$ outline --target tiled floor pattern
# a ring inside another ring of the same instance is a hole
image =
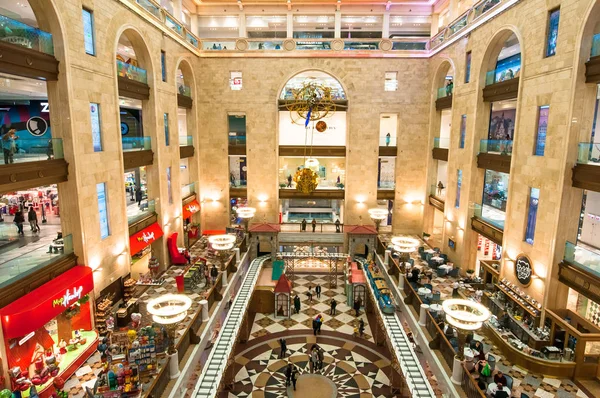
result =
[[[563,379],[547,378],[540,374],[532,373],[513,364],[504,358],[499,348],[493,344],[491,340],[485,335],[486,331],[482,329],[483,334],[480,338],[484,344],[485,352],[494,355],[496,359],[496,368],[513,377],[513,396],[520,397],[522,392],[529,398],[537,397],[544,398],[563,398],[588,397],[570,379]],[[455,279],[448,277],[437,277],[434,271],[434,277],[431,282],[434,289],[440,291],[442,300],[452,297],[452,285]],[[417,252],[411,254],[411,258],[415,259],[415,264],[419,264],[425,269],[430,269],[426,262],[421,260]]]
[[[343,285],[343,276],[338,276],[338,287],[330,289],[324,278],[310,275],[297,275],[293,290],[301,298],[301,308],[299,314],[293,314],[291,318],[275,317],[273,313],[267,314],[257,313],[254,322],[251,332],[252,337],[257,338],[268,334],[291,330],[300,330],[307,329],[312,330],[312,321],[318,314],[322,314],[324,320],[321,331],[335,331],[352,335],[358,322],[355,311],[347,305]],[[373,341],[371,330],[363,309],[360,314],[365,323],[365,333],[363,337],[369,341]],[[329,315],[331,298],[337,300],[336,316]],[[314,292],[317,283],[323,288],[319,299]],[[311,304],[306,293],[312,285],[313,299]]]
[[[288,343],[287,358],[279,359],[279,346],[276,339],[265,341],[236,357],[235,377],[233,388],[229,393],[228,397],[239,397],[258,396],[268,398],[282,398],[288,396],[285,384],[285,369],[289,361],[297,367],[300,374],[310,373],[310,369],[307,352],[312,345],[312,335],[300,337],[287,337]],[[317,372],[327,377],[335,383],[338,391],[337,397],[347,397],[358,398],[363,396],[376,397],[390,397],[389,378],[390,362],[383,355],[365,347],[339,338],[319,337],[318,345],[325,350],[323,370]]]

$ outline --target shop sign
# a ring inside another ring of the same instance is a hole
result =
[[[141,231],[131,236],[130,237],[130,254],[133,255],[139,252],[152,243],[158,239],[163,236],[163,232],[161,228],[158,223],[154,223],[149,226]]]
[[[532,278],[533,271],[532,269],[531,262],[528,256],[524,254],[520,254],[517,258],[515,262],[515,275],[517,279],[521,284],[525,286],[529,286],[531,282]]]
[[[190,217],[195,213],[199,211],[200,211],[200,205],[197,200],[194,200],[189,203],[183,206],[183,218],[186,219]]]
[[[68,307],[75,303],[76,301],[81,299],[83,290],[83,286],[79,286],[78,288],[73,288],[73,293],[71,293],[70,289],[67,289],[63,297],[53,300],[53,307],[61,306]]]

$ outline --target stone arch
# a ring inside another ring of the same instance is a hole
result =
[[[293,78],[303,73],[312,72],[318,72],[323,73],[336,80],[340,85],[344,93],[345,99],[349,101],[348,89],[347,84],[345,84],[343,80],[339,78],[332,72],[324,69],[318,68],[305,68],[298,70],[287,76],[283,82],[280,86],[277,92],[277,99],[279,99],[283,90],[289,81]]]
[[[435,71],[432,84],[433,84],[433,88],[434,94],[437,94],[437,90],[443,86],[445,81],[445,77],[449,74],[447,73],[451,71],[453,72],[454,81],[456,84],[456,70],[454,62],[451,58],[443,58],[442,61]]]
[[[120,27],[116,32],[114,39],[112,50],[113,55],[117,53],[119,42],[122,36],[125,35],[131,44],[133,48],[139,67],[144,69],[147,71],[148,81],[148,85],[152,88],[154,81],[154,67],[150,50],[151,46],[146,41],[142,33],[137,27],[127,24]],[[116,69],[116,62],[115,64],[115,71]]]
[[[482,89],[485,85],[487,72],[496,68],[497,59],[507,40],[514,34],[519,44],[521,57],[520,75],[521,75],[525,65],[524,40],[518,28],[512,25],[507,25],[502,27],[493,35],[486,46],[485,54],[482,58],[481,65],[479,69],[479,82]],[[519,83],[519,89],[521,88],[522,80]]]
[[[55,0],[27,0],[32,9],[39,27],[42,30],[52,34],[53,43],[55,51],[55,56],[59,61],[63,61],[65,58],[64,31],[65,33],[64,25],[61,20],[55,4]]]
[[[177,70],[181,70],[183,76],[184,84],[192,88],[192,96],[194,96],[196,90],[195,81],[195,77],[194,73],[193,68],[188,57],[182,57],[177,60],[175,70],[175,75],[177,74]],[[175,76],[175,81],[177,80],[177,76]]]
[[[585,16],[582,21],[583,21],[582,27],[578,35],[577,40],[580,44],[574,48],[579,49],[579,53],[577,69],[577,80],[583,79],[584,82],[586,78],[582,76],[585,74],[585,62],[590,58],[593,34],[600,33],[600,3],[596,2],[593,2],[588,9]]]

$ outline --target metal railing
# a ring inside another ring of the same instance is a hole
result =
[[[507,156],[511,156],[512,152],[513,142],[512,140],[480,140],[480,148],[479,153],[488,153],[499,154]]]
[[[63,145],[62,139],[58,138],[20,138],[17,136],[14,137],[14,142],[10,143],[8,136],[4,135],[0,140],[0,146],[8,148],[3,151],[3,159],[0,159],[0,164],[23,163],[28,162],[58,159],[64,158]]]
[[[147,84],[147,71],[141,68],[126,63],[116,59],[117,66],[117,70],[118,76],[127,78],[131,80],[146,84]]]
[[[3,15],[0,15],[0,25],[3,29],[0,29],[0,41],[35,50],[50,55],[54,55],[54,49],[53,45],[52,34],[49,33],[15,20]]]
[[[128,151],[151,150],[151,137],[121,137],[122,144],[122,148],[124,152]]]
[[[578,154],[577,163],[582,164],[589,164],[600,165],[600,142],[582,142],[578,144]]]

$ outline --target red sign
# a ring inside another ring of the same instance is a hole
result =
[[[200,205],[197,200],[194,200],[189,203],[183,206],[183,218],[186,219],[192,216],[192,215],[200,210]]]
[[[148,227],[130,237],[130,254],[133,255],[139,252],[164,235],[161,228],[158,223],[153,223]]]
[[[48,322],[77,302],[94,288],[92,269],[86,266],[76,266],[15,301],[0,310],[0,314],[5,338],[8,339],[21,337],[42,327]]]

